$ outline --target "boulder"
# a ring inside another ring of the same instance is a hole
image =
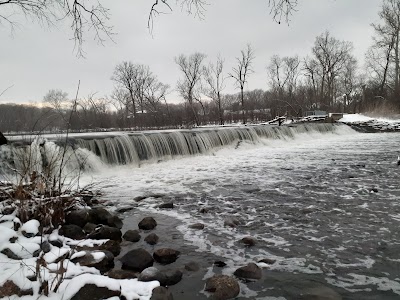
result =
[[[234,273],[234,275],[240,278],[245,279],[254,279],[256,280],[261,279],[262,275],[262,270],[257,265],[253,263],[249,263],[248,265],[237,269]]]
[[[114,266],[114,255],[109,251],[94,251],[92,252],[86,252],[85,255],[71,259],[72,262],[76,264],[78,263],[79,265],[89,267],[93,267],[97,269],[102,273],[106,272],[113,268]]]
[[[175,262],[178,257],[180,253],[179,251],[169,248],[162,248],[157,250],[153,253],[154,261],[155,259],[158,263],[165,264],[169,264]]]
[[[80,240],[84,238],[85,238],[85,234],[82,229],[82,228],[76,225],[71,224],[69,225],[64,225],[60,228],[59,233],[60,235],[76,240]]]
[[[232,218],[228,218],[224,220],[224,226],[227,227],[235,228],[236,227],[241,224],[240,223],[240,222],[237,218],[231,217]]]
[[[8,142],[4,135],[3,136],[2,132],[0,132],[0,146],[3,145],[7,144]]]
[[[141,237],[138,230],[127,230],[123,236],[123,238],[127,241],[134,242],[138,242],[141,238]]]
[[[54,246],[59,248],[63,247],[63,242],[61,240],[55,239],[57,240],[50,240],[49,243]]]
[[[130,251],[121,258],[120,260],[122,264],[122,269],[135,271],[140,272],[147,268],[152,266],[154,261],[154,260],[150,253],[143,249],[142,248],[138,248]]]
[[[199,264],[196,262],[192,261],[188,263],[184,266],[185,270],[195,272],[199,270],[200,268]]]
[[[189,228],[199,230],[203,230],[205,226],[204,224],[200,223],[197,223],[189,225]]]
[[[275,263],[276,261],[277,260],[266,258],[259,260],[260,263],[270,264],[271,265]]]
[[[166,288],[162,286],[160,286],[153,289],[151,298],[149,299],[152,300],[173,300],[173,297],[171,292]]]
[[[226,266],[226,263],[222,261],[216,261],[215,260],[214,265],[221,268]]]
[[[23,296],[28,296],[28,295],[32,296],[33,294],[33,290],[31,289],[23,290],[19,287],[12,281],[10,280],[6,280],[0,288],[0,298],[4,298],[14,296],[22,297]]]
[[[215,275],[206,281],[205,291],[213,293],[213,299],[220,300],[232,299],[238,296],[240,292],[240,288],[239,284],[237,280],[229,276],[225,275]]]
[[[123,223],[121,219],[116,215],[109,212],[109,211],[102,207],[95,207],[88,211],[89,212],[89,216],[88,221],[89,222],[96,224],[100,224],[121,229],[123,225]]]
[[[120,290],[112,290],[106,287],[99,287],[94,284],[86,284],[70,299],[73,300],[99,300],[106,299],[114,297],[120,297],[121,293]]]
[[[240,242],[244,244],[246,246],[250,247],[256,245],[256,239],[252,238],[254,237],[247,236],[249,237],[245,237],[240,240]]]
[[[318,286],[320,287],[316,287],[304,290],[301,295],[301,300],[342,300],[342,299],[341,295],[337,293],[337,292],[330,288],[325,286]]]
[[[40,222],[34,219],[32,220],[30,220],[23,224],[21,228],[21,233],[22,233],[24,237],[31,238],[37,235],[39,232]]]
[[[93,223],[88,222],[88,224],[87,222],[83,228],[83,231],[87,234],[89,234],[93,232],[96,228],[99,225],[97,225]]]
[[[89,209],[80,209],[78,210],[74,210],[67,213],[65,217],[65,224],[70,225],[76,225],[82,228],[89,222],[90,218]]]
[[[124,270],[112,269],[114,270],[110,270],[107,274],[108,277],[115,279],[132,279],[137,278],[137,273],[132,271]]]
[[[159,283],[162,285],[165,286],[170,286],[174,285],[178,283],[182,280],[183,274],[180,270],[174,270],[172,271],[167,271],[164,273],[165,279],[165,281]]]
[[[140,221],[138,225],[139,229],[147,230],[151,230],[155,228],[157,226],[157,222],[151,217],[146,217]]]
[[[160,209],[173,209],[174,207],[174,206],[173,202],[168,202],[164,203],[158,206]]]
[[[22,260],[22,258],[16,254],[11,250],[8,248],[3,249],[0,253],[1,253],[5,255],[9,258],[15,260]]]
[[[148,243],[148,244],[153,245],[157,244],[159,240],[159,237],[154,233],[149,234],[144,240]]]
[[[102,226],[96,228],[95,231],[88,235],[88,238],[93,239],[108,239],[112,240],[119,241],[121,240],[122,234],[121,230],[117,228],[108,226],[106,225],[100,225]]]
[[[91,251],[98,250],[102,251],[103,250],[110,251],[114,256],[118,256],[119,255],[121,250],[121,246],[119,241],[111,240],[109,240],[105,243],[100,245],[86,246],[79,246],[78,244],[77,249],[79,251]]]
[[[123,223],[121,219],[117,216],[115,215],[113,215],[107,219],[107,222],[108,226],[114,227],[120,229],[122,229],[123,225]]]
[[[154,267],[150,267],[145,269],[139,274],[138,279],[140,281],[146,282],[153,281],[159,281],[161,285],[165,285],[166,284],[162,284],[166,281],[166,277],[165,274],[161,272],[161,271]]]
[[[46,240],[44,241],[40,244],[40,249],[45,253],[46,253],[50,252],[51,248],[51,247],[50,243]]]
[[[93,207],[93,208],[89,210],[89,220],[91,223],[98,224],[108,225],[108,218],[112,217],[112,215],[109,211],[102,207]]]

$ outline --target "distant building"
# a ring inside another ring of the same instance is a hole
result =
[[[327,112],[325,111],[313,110],[315,111],[306,111],[305,113],[305,117],[312,116],[319,116],[317,117],[327,116]]]

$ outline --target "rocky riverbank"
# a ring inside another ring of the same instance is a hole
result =
[[[185,243],[182,233],[176,228],[183,225],[179,221],[165,215],[154,213],[148,216],[138,209],[127,207],[114,213],[91,193],[74,195],[74,202],[65,212],[65,222],[50,232],[35,218],[23,223],[20,219],[18,202],[3,198],[0,204],[0,258],[5,267],[0,276],[0,298],[45,299],[91,299],[151,299],[155,300],[174,299],[242,299],[257,296],[251,289],[262,289],[266,282],[270,284],[286,274],[269,274],[269,278],[265,278],[265,271],[276,262],[267,258],[232,268],[226,258],[210,253],[200,251],[196,246]],[[340,295],[324,285],[314,285],[296,292],[300,299],[323,299],[327,295],[332,299],[341,299]],[[237,241],[238,247],[247,248],[257,247],[257,240],[251,237],[246,237]],[[193,223],[187,227],[200,233],[205,229],[204,223]],[[174,202],[168,201],[159,205],[159,210],[174,210]],[[234,230],[238,223],[234,218],[225,221],[225,226]]]

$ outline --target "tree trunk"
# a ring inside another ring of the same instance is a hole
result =
[[[220,125],[224,125],[224,121],[222,109],[221,104],[221,99],[220,92],[217,93],[218,103],[218,109],[219,115]]]
[[[246,116],[245,111],[244,96],[244,88],[245,87],[241,86],[241,98],[242,114],[242,120],[243,124],[246,124]]]

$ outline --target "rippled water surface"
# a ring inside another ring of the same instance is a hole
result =
[[[395,163],[400,152],[400,133],[362,134],[343,129],[341,134],[318,134],[298,136],[293,140],[266,141],[262,144],[254,145],[243,143],[236,147],[226,148],[207,155],[183,158],[135,168],[127,166],[107,169],[93,176],[93,180],[103,190],[105,199],[113,203],[115,208],[134,205],[144,213],[159,213],[172,217],[179,221],[173,223],[182,234],[185,243],[203,255],[207,253],[224,259],[228,265],[221,271],[210,266],[204,276],[208,277],[215,272],[230,274],[239,266],[265,258],[275,259],[276,263],[264,269],[263,279],[255,283],[243,284],[241,296],[256,299],[296,299],[304,287],[312,287],[315,282],[333,288],[345,299],[400,299],[400,167]],[[256,247],[246,248],[236,241],[249,234],[258,240]],[[157,209],[158,204],[173,199],[176,208],[170,211]],[[188,229],[187,224],[203,222],[206,226],[203,232]],[[236,218],[240,223],[236,229],[224,227],[224,220]],[[161,193],[161,198],[150,197],[138,203],[134,202],[134,197]],[[202,206],[208,209],[207,213],[200,213]]]

